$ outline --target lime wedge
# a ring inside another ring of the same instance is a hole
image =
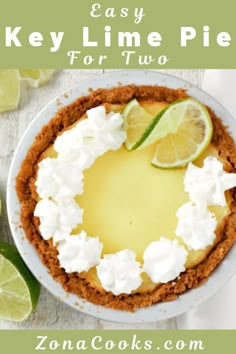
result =
[[[125,142],[125,147],[129,150],[133,150],[137,148],[141,144],[140,139],[143,139],[144,132],[149,124],[152,120],[153,116],[149,113],[141,106],[139,105],[138,100],[134,99],[128,103],[125,107],[122,113],[124,120],[124,127],[127,134],[127,138]]]
[[[205,106],[196,100],[191,98],[178,101],[169,106],[160,113],[160,119],[144,142],[141,147],[147,146],[149,144],[157,141],[156,153],[151,163],[156,167],[169,169],[182,167],[192,161],[196,160],[205,150],[208,146],[211,140],[213,132],[213,128],[211,118]]]
[[[44,84],[50,80],[53,75],[55,71],[54,69],[20,69],[20,73],[21,79],[26,81],[29,86],[32,87],[36,88],[39,86]]]
[[[14,70],[11,69],[7,70],[0,70],[0,112],[8,111],[14,109],[18,106],[20,98],[20,83],[19,70]]]
[[[14,246],[0,242],[0,318],[12,321],[22,321],[26,319],[35,308],[37,304],[40,292],[40,285],[28,269],[22,260],[17,250]]]

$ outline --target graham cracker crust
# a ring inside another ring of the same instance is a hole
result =
[[[139,86],[130,85],[126,86],[120,86],[110,89],[99,89],[91,92],[86,96],[79,98],[71,104],[59,110],[49,123],[43,127],[36,137],[22,164],[16,180],[16,190],[21,206],[21,223],[28,240],[33,244],[42,261],[47,267],[52,277],[62,284],[65,291],[74,293],[83,298],[93,303],[115,309],[131,311],[163,301],[175,300],[179,294],[203,284],[224,258],[236,240],[236,189],[231,190],[230,212],[217,230],[217,237],[219,241],[213,248],[206,259],[194,268],[186,270],[176,280],[156,286],[154,290],[144,293],[135,292],[130,295],[124,294],[117,296],[100,288],[93,287],[82,274],[75,273],[67,274],[60,266],[57,257],[57,250],[53,245],[51,240],[45,241],[39,233],[39,220],[34,215],[34,211],[37,201],[34,181],[37,173],[37,164],[41,155],[55,140],[58,135],[82,117],[87,110],[105,103],[118,104],[127,103],[135,98],[140,101],[146,100],[171,102],[188,97],[186,91],[182,89],[175,90],[158,86]],[[209,113],[212,119],[214,131],[211,143],[217,150],[220,158],[223,162],[225,170],[229,172],[236,172],[236,151],[235,144],[227,129],[211,109],[207,107]]]

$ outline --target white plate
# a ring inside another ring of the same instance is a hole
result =
[[[102,75],[85,82],[76,85],[62,93],[50,102],[39,112],[26,131],[19,144],[15,152],[10,171],[7,187],[7,204],[9,221],[13,237],[19,251],[26,264],[41,284],[60,300],[78,310],[84,313],[100,319],[123,323],[141,323],[152,322],[171,318],[191,309],[206,300],[222,287],[231,277],[234,273],[236,269],[236,246],[232,249],[225,259],[204,285],[195,289],[189,291],[178,297],[176,301],[160,303],[147,308],[141,309],[133,313],[124,312],[105,308],[101,306],[97,306],[77,297],[76,295],[66,293],[58,282],[57,282],[48,274],[48,270],[41,262],[34,248],[24,236],[24,232],[19,227],[20,206],[15,191],[15,178],[18,173],[22,162],[35,137],[43,126],[49,122],[58,109],[58,100],[63,106],[72,102],[77,98],[83,95],[88,95],[89,88],[109,88],[117,85],[118,82],[124,85],[129,84],[141,85],[141,84],[166,86],[172,88],[185,88],[190,95],[198,99],[205,104],[209,105],[230,129],[232,135],[236,140],[236,123],[230,114],[218,103],[206,93],[183,80],[162,73],[150,71],[117,71]]]

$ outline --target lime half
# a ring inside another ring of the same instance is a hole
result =
[[[12,321],[22,321],[26,319],[35,308],[37,304],[40,292],[40,286],[38,282],[30,272],[22,260],[17,250],[14,246],[0,242],[0,318]]]
[[[0,70],[0,112],[8,111],[14,109],[18,106],[20,98],[20,83],[19,70],[11,69],[7,70]]]
[[[20,69],[20,73],[21,79],[26,81],[29,86],[32,87],[36,88],[46,83],[50,80],[53,75],[55,71],[54,69]]]

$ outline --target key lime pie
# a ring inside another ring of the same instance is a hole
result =
[[[132,85],[97,90],[61,109],[56,115],[39,133],[24,160],[16,180],[16,189],[21,205],[21,218],[24,231],[54,278],[61,283],[65,290],[94,303],[116,309],[131,311],[162,301],[173,300],[180,294],[203,283],[224,258],[235,241],[236,215],[235,193],[236,179],[235,169],[236,161],[235,144],[226,128],[212,110],[187,95],[186,91],[181,89],[176,90],[157,86],[137,86]]]

